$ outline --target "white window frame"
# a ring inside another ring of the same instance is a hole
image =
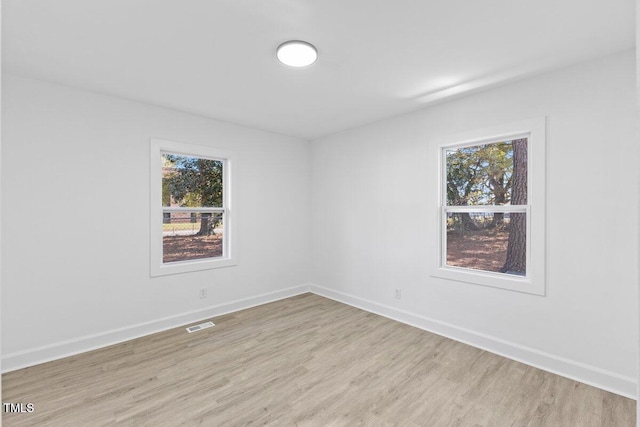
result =
[[[212,269],[237,265],[237,214],[234,209],[237,205],[237,153],[206,146],[188,144],[161,139],[151,138],[150,144],[150,276],[154,277]],[[166,153],[223,161],[223,206],[218,208],[196,208],[166,207],[162,206],[162,156]],[[163,239],[162,235],[163,221],[163,213],[172,211],[201,212],[223,212],[223,253],[221,257],[187,260],[168,263],[163,263]]]
[[[438,175],[434,181],[438,182],[439,208],[437,229],[439,243],[438,256],[432,269],[432,276],[457,281],[544,296],[546,292],[545,267],[546,262],[545,240],[546,240],[545,175],[546,117],[540,117],[478,130],[443,137],[436,146],[438,151],[434,157],[438,159],[437,171]],[[515,206],[446,206],[446,150],[481,145],[520,138],[526,137],[528,153],[527,178],[527,205]],[[527,213],[527,271],[525,276],[520,276],[446,265],[446,212],[500,212]]]

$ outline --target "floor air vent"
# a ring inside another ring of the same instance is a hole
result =
[[[203,329],[215,326],[211,321],[188,327],[186,329],[188,333],[192,333]]]

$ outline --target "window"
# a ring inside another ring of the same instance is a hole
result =
[[[544,248],[545,233],[544,216],[544,165],[545,121],[541,118],[449,137],[439,145],[440,175],[440,212],[438,220],[440,246],[438,263],[433,275],[449,279],[543,295],[545,291],[544,278],[545,257]]]
[[[208,147],[191,145],[156,139],[151,139],[151,276],[159,276],[235,265],[235,233],[236,220],[233,214],[233,195],[231,190],[236,166],[233,153]]]

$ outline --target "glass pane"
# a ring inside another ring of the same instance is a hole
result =
[[[498,213],[487,212],[483,213],[447,213],[447,230],[446,265],[485,271],[525,276],[526,272],[526,213]]]
[[[446,194],[448,206],[485,205],[527,205],[527,138],[446,150]]]
[[[223,213],[217,213],[173,212],[169,213],[165,212],[163,216],[163,263],[209,258],[221,257],[223,253]]]
[[[224,161],[187,156],[163,153],[162,158],[163,165],[162,172],[162,206],[169,207],[223,207],[223,173]]]

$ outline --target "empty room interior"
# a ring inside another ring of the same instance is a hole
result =
[[[639,360],[639,167],[635,4],[633,0],[502,1],[233,0],[181,2],[162,0],[6,0],[2,2],[1,281],[2,424],[6,426],[220,426],[224,425],[323,426],[635,426]]]

